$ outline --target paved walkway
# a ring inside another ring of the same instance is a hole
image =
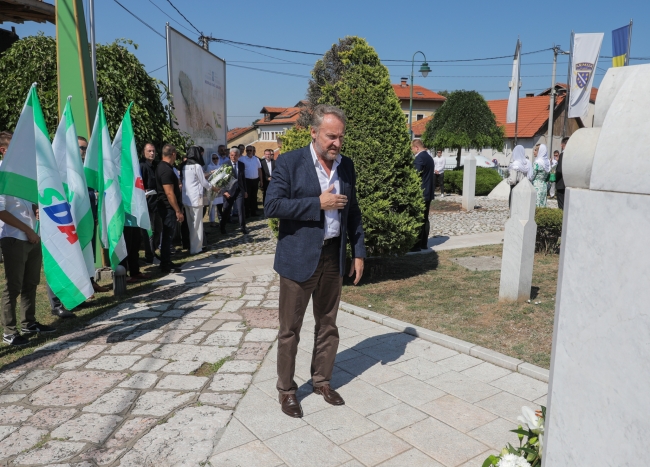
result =
[[[488,454],[517,439],[511,432],[523,405],[534,407],[545,402],[547,384],[341,311],[339,317],[341,340],[333,382],[345,399],[347,405],[333,408],[311,392],[309,372],[313,319],[308,311],[303,330],[296,370],[305,417],[299,421],[281,414],[275,389],[275,341],[277,332],[278,278],[272,270],[272,254],[251,257],[202,259],[189,264],[183,273],[165,277],[156,291],[121,304],[96,318],[82,330],[59,338],[0,371],[0,465],[113,466],[360,466],[480,466]]]

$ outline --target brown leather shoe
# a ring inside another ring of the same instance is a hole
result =
[[[299,402],[295,394],[279,394],[279,401],[281,405],[282,411],[287,415],[294,418],[303,418],[303,412]]]
[[[98,284],[93,280],[94,281],[91,281],[93,289],[96,292],[105,293],[110,291],[111,290],[107,287],[101,286]]]
[[[324,400],[328,403],[332,405],[344,405],[345,403],[343,399],[336,391],[332,389],[330,385],[324,385],[319,387],[314,387],[313,391],[315,394],[319,394],[323,396]]]

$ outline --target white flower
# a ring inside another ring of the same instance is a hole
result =
[[[536,434],[543,434],[544,430],[544,422],[542,418],[537,416],[534,410],[526,406],[522,406],[522,416],[518,416],[517,420],[522,423],[523,426],[528,427],[529,430]]]
[[[514,454],[506,454],[501,458],[497,464],[497,467],[531,467],[529,463],[527,462],[525,458],[518,456]]]

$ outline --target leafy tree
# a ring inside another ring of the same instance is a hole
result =
[[[294,126],[283,135],[279,137],[282,143],[281,153],[285,153],[297,149],[307,146],[311,142],[310,129],[298,126]]]
[[[438,110],[433,119],[428,122],[422,137],[424,143],[427,147],[439,149],[448,148],[457,149],[457,167],[460,167],[461,148],[480,149],[486,147],[490,147],[497,150],[502,150],[504,143],[504,128],[497,126],[496,119],[483,97],[476,91],[462,91],[451,92],[443,104]]]
[[[166,143],[177,145],[181,154],[189,141],[187,137],[171,127],[169,122],[174,110],[162,104],[161,97],[163,91],[167,94],[167,88],[163,83],[149,76],[137,58],[127,50],[127,45],[137,46],[128,40],[120,40],[107,45],[97,45],[97,56],[98,95],[103,99],[109,131],[113,136],[117,130],[129,103],[133,101],[132,115],[136,140],[139,152],[147,141],[151,141],[159,148]],[[15,127],[30,86],[34,82],[38,83],[39,97],[50,136],[54,135],[59,118],[58,103],[56,51],[55,40],[42,34],[30,36],[18,41],[0,57],[0,88],[4,90],[0,95],[0,129],[12,131]]]
[[[436,93],[446,98],[449,96],[450,92],[447,90],[441,90]]]
[[[413,166],[413,157],[410,150],[410,139],[399,101],[392,88],[388,70],[381,62],[375,50],[364,39],[356,37],[346,37],[333,46],[314,67],[308,93],[310,105],[323,104],[338,105],[347,115],[346,134],[342,152],[354,161],[357,174],[357,191],[366,237],[366,245],[370,255],[386,255],[407,252],[416,242],[419,232],[424,205],[420,179]]]

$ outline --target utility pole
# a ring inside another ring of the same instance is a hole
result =
[[[551,158],[553,157],[553,135],[554,113],[556,91],[555,89],[556,79],[556,75],[557,59],[560,48],[560,46],[554,45],[552,49],[554,53],[553,69],[552,74],[552,81],[550,95],[549,113],[548,128],[548,136],[547,141],[548,153]]]
[[[209,51],[209,39],[207,36],[201,35],[199,38],[199,45],[207,51]]]
[[[631,18],[629,26],[628,43],[628,48],[625,61],[625,66],[629,66],[629,62],[631,53],[631,49],[632,33],[633,20]]]
[[[572,70],[573,62],[572,64],[574,41],[574,31],[572,31],[571,34],[570,46],[568,67],[567,84],[567,88],[565,100],[565,115],[562,136],[566,137],[568,129],[568,115],[570,108],[571,100],[571,82]]]

